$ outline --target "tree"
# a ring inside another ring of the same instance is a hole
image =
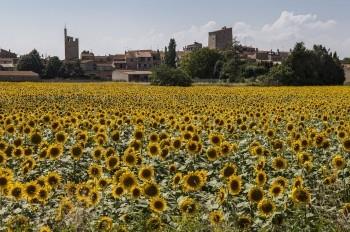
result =
[[[49,59],[44,70],[43,74],[45,78],[54,78],[59,76],[59,72],[62,65],[62,61],[56,56],[50,58]]]
[[[175,39],[170,39],[169,45],[168,48],[165,49],[165,64],[170,67],[175,68],[176,68],[176,63],[177,58],[176,49],[176,43]]]
[[[213,79],[218,78],[218,76],[215,69],[215,66],[219,60],[223,60],[223,57],[218,51],[209,49],[210,48],[204,48],[197,50],[188,54],[182,58],[180,65],[181,68],[193,79]]]
[[[342,85],[345,80],[345,74],[341,63],[336,53],[332,53],[325,47],[321,45],[314,45],[312,50],[306,48],[303,43],[297,43],[289,56],[279,69],[273,68],[268,76],[275,80],[278,80],[280,84],[287,85]],[[287,69],[287,73],[289,74],[282,77],[281,73],[285,73]]]
[[[193,83],[191,79],[183,70],[169,67],[168,65],[161,65],[158,67],[154,68],[154,69],[150,78],[151,84],[155,85],[166,86],[189,86]]]
[[[20,71],[32,71],[39,74],[41,76],[43,72],[44,66],[41,58],[37,50],[33,49],[29,54],[21,56],[19,60],[17,65],[17,69]]]
[[[224,52],[224,57],[226,61],[222,67],[222,71],[220,75],[220,79],[225,79],[230,81],[231,82],[237,82],[241,81],[241,79],[242,69],[241,71],[242,62],[240,58],[240,49],[241,47],[239,41],[235,38],[232,43],[230,47],[226,50]]]
[[[79,60],[74,62],[64,62],[61,66],[58,72],[58,76],[60,77],[67,78],[79,78],[84,77],[84,73],[82,69],[81,68]]]

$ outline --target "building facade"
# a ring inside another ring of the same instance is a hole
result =
[[[79,40],[78,38],[74,38],[70,36],[68,36],[67,32],[67,28],[65,28],[64,31],[65,50],[65,60],[68,61],[72,61],[79,60]]]
[[[145,71],[153,69],[153,67],[160,65],[162,62],[161,58],[161,54],[159,51],[145,50],[136,50],[132,51],[126,51],[125,54],[118,54],[114,56],[113,61],[113,66],[117,69],[126,70]]]
[[[201,43],[196,42],[192,43],[194,44],[188,45],[182,49],[184,50],[182,51],[188,52],[192,52],[200,49],[204,47],[203,46]]]
[[[232,46],[233,39],[233,35],[232,28],[223,27],[222,29],[217,31],[211,32],[209,32],[209,36],[208,47],[211,49],[224,50]]]

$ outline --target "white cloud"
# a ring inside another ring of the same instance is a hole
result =
[[[259,28],[254,28],[250,25],[240,22],[236,23],[234,26],[234,34],[242,43],[264,49],[276,49],[278,48],[287,50],[292,47],[297,41],[304,41],[307,45],[311,45],[315,43],[321,43],[330,46],[335,45],[336,38],[331,38],[332,32],[337,25],[336,20],[330,20],[322,21],[317,15],[311,14],[296,14],[292,12],[283,11],[277,20],[271,24],[267,24]],[[332,48],[336,49],[337,47]]]

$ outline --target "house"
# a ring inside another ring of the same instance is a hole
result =
[[[14,53],[9,50],[0,49],[0,60],[1,70],[8,71],[12,71],[16,70],[16,68],[18,61],[17,54]]]
[[[27,82],[36,81],[40,81],[40,78],[38,74],[31,71],[0,71],[0,81],[11,82]]]
[[[128,70],[123,70],[115,69],[113,72],[112,77],[112,81],[125,82],[148,82],[149,80],[149,78],[152,73],[153,72],[147,71]]]
[[[345,82],[346,84],[350,84],[350,64],[346,64],[348,65],[344,65],[345,76],[346,78]]]
[[[188,52],[192,52],[200,49],[204,47],[203,46],[201,43],[196,42],[192,43],[194,44],[188,45],[182,49],[184,50],[182,51]]]

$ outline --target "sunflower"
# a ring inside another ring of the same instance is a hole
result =
[[[192,192],[201,190],[204,185],[205,185],[206,181],[206,176],[205,172],[201,171],[194,171],[196,172],[191,172],[184,176],[183,179],[183,185],[184,191],[188,192]]]
[[[8,188],[11,183],[11,179],[10,176],[5,175],[4,173],[0,173],[0,192],[2,192],[6,189]]]
[[[301,152],[296,156],[298,156],[298,160],[301,165],[302,165],[306,162],[311,161],[309,162],[313,161],[313,155],[307,152]]]
[[[297,187],[292,190],[292,199],[295,203],[308,204],[311,202],[311,195],[309,191],[305,188],[301,187]]]
[[[240,215],[237,220],[237,224],[240,229],[246,229],[250,227],[252,223],[252,220],[250,216],[246,215]]]
[[[151,157],[155,157],[159,155],[161,150],[159,144],[157,143],[150,143],[147,148],[148,152],[148,153]]]
[[[128,152],[124,153],[123,157],[123,161],[126,165],[130,167],[135,167],[133,166],[137,165],[138,160],[138,156],[137,153],[133,151],[134,152]]]
[[[120,199],[122,195],[123,195],[125,191],[123,187],[124,186],[118,185],[113,185],[112,188],[112,192],[111,192],[113,197],[116,199]]]
[[[121,175],[119,179],[120,184],[124,189],[129,190],[136,185],[137,185],[137,180],[135,176],[132,172],[128,171],[127,171]]]
[[[198,148],[198,142],[192,140],[188,142],[186,146],[187,149],[190,154],[197,154]]]
[[[41,228],[40,226],[39,232],[51,232],[51,230],[49,226],[42,226]]]
[[[32,181],[27,183],[24,186],[24,191],[26,198],[31,199],[35,197],[36,197],[36,195],[39,189],[39,185],[36,182]]]
[[[119,131],[112,131],[111,133],[111,137],[110,137],[112,141],[117,142],[120,140],[120,135]]]
[[[10,196],[16,200],[18,201],[18,200],[22,199],[24,192],[23,185],[21,183],[17,182],[13,184],[12,184],[10,188],[9,196]]]
[[[210,133],[209,138],[210,143],[216,146],[220,146],[220,144],[221,144],[223,140],[222,135],[218,134],[211,134]]]
[[[282,193],[283,195],[284,190],[283,186],[282,186],[278,183],[274,184],[273,183],[270,187],[269,191],[271,196],[275,197],[279,197]]]
[[[262,188],[255,186],[251,188],[248,193],[248,197],[249,201],[253,203],[257,203],[261,201],[264,197],[264,192]]]
[[[106,163],[106,168],[110,171],[112,171],[117,169],[119,165],[119,158],[116,156],[111,156],[107,158]]]
[[[151,166],[146,165],[142,167],[141,167],[138,174],[139,178],[144,181],[150,181],[153,177],[154,179],[154,168]]]
[[[150,209],[155,212],[157,213],[161,213],[165,211],[167,208],[167,203],[165,199],[161,197],[154,197],[152,198],[151,198],[149,203],[150,205]]]
[[[30,137],[30,139],[31,143],[35,145],[39,145],[42,141],[42,138],[40,134],[38,133],[33,133]]]
[[[301,176],[298,176],[294,178],[293,184],[293,188],[298,188],[303,186],[303,180]]]
[[[215,161],[219,158],[220,154],[220,152],[219,148],[215,147],[210,147],[208,148],[206,153],[209,161]]]
[[[137,140],[142,140],[144,136],[144,132],[141,128],[137,128],[134,133],[134,138]]]
[[[222,187],[217,191],[216,196],[216,200],[219,204],[223,204],[225,201],[227,197],[227,191],[225,187]]]
[[[21,147],[16,147],[18,148],[14,149],[13,154],[16,158],[21,158],[24,154],[24,149]]]
[[[235,164],[231,163],[227,163],[221,170],[221,176],[223,176],[225,178],[229,178],[234,175],[236,174],[237,170],[237,166]]]
[[[129,148],[133,148],[135,152],[136,151],[139,151],[142,147],[142,142],[139,140],[132,140],[129,145]]]
[[[76,195],[77,199],[81,201],[87,198],[89,195],[91,191],[91,187],[86,184],[82,183],[77,186],[77,188]]]
[[[350,152],[350,138],[346,138],[343,142],[343,147],[346,152]]]
[[[56,219],[60,221],[61,220],[65,218],[67,216],[74,212],[74,206],[70,199],[66,198],[63,198],[60,202],[57,212],[57,217]]]
[[[221,224],[224,220],[224,213],[220,210],[215,210],[209,213],[209,220],[212,226],[213,225],[217,225]]]
[[[220,146],[220,153],[224,156],[228,155],[233,149],[233,147],[230,143],[225,141],[226,142],[223,142]]]
[[[276,171],[286,169],[288,165],[288,161],[285,158],[281,157],[278,157],[274,158],[272,162],[272,166]]]
[[[347,217],[350,215],[350,203],[346,203],[342,208],[342,212],[346,218]]]
[[[112,231],[113,227],[113,222],[112,218],[105,216],[103,216],[99,219],[97,227],[98,231],[104,231],[102,232]]]
[[[161,150],[160,154],[160,158],[163,160],[165,160],[169,154],[170,151],[168,146],[164,146]]]
[[[182,213],[189,215],[193,215],[197,212],[198,208],[198,205],[194,199],[187,197],[185,197],[179,201],[179,208]]]
[[[0,152],[0,165],[5,165],[7,161],[7,158],[5,154],[1,151]]]
[[[279,176],[273,180],[272,185],[277,184],[281,185],[284,189],[288,187],[289,183],[288,179],[284,178],[286,177]]]
[[[242,186],[242,181],[241,177],[234,175],[235,176],[231,176],[228,180],[228,187],[229,193],[235,196],[239,194],[241,192]]]
[[[95,161],[98,161],[102,159],[104,152],[104,148],[99,146],[95,148],[92,152],[92,156]]]
[[[110,184],[111,180],[107,178],[99,178],[98,181],[97,186],[98,184],[99,189],[102,190],[106,189]]]
[[[46,177],[46,181],[49,187],[50,186],[52,188],[56,188],[59,184],[60,186],[61,180],[61,175],[56,172],[50,172]]]
[[[144,195],[151,198],[154,197],[158,196],[160,193],[159,187],[156,183],[150,182],[148,182],[143,185],[143,191]]]
[[[179,172],[175,174],[173,178],[173,182],[172,183],[174,188],[175,188],[179,185],[181,180],[182,180],[182,173]]]
[[[94,178],[99,179],[101,177],[102,173],[102,167],[100,165],[93,163],[89,166],[88,171],[88,173],[91,178]]]
[[[56,142],[62,144],[64,144],[67,138],[66,134],[64,132],[60,131],[61,132],[57,132],[55,136]]]
[[[344,158],[340,155],[335,155],[332,160],[332,165],[335,169],[340,170],[344,169],[346,165],[346,162]]]
[[[71,148],[71,153],[70,153],[72,157],[76,160],[78,160],[82,157],[83,153],[83,149],[80,145],[76,145]]]
[[[175,150],[176,150],[180,149],[182,145],[182,141],[181,138],[177,138],[173,139],[171,143],[171,147]]]
[[[265,185],[265,184],[267,181],[267,174],[263,171],[258,171],[256,175],[256,179],[255,180],[257,184],[257,185],[261,186]]]
[[[159,141],[159,137],[157,133],[154,132],[150,134],[149,137],[149,141],[153,143],[157,143]]]
[[[132,197],[132,198],[136,199],[140,198],[140,197],[142,194],[142,189],[138,186],[134,186],[130,191],[130,193]]]
[[[146,225],[150,232],[151,231],[159,231],[161,229],[162,225],[161,219],[158,217],[152,216],[154,217],[149,218],[146,223]]]
[[[48,200],[49,196],[49,190],[45,187],[41,187],[38,191],[37,196],[38,200],[44,203],[45,202]]]
[[[258,209],[259,213],[261,216],[266,218],[271,216],[275,211],[275,207],[276,209],[274,202],[268,199],[262,199],[258,204]]]
[[[63,150],[61,146],[57,145],[51,145],[48,149],[48,155],[49,155],[51,159],[58,159],[61,154],[62,156],[62,150]]]
[[[76,195],[77,189],[77,185],[71,182],[67,182],[69,183],[65,184],[65,190],[68,196],[72,197]]]
[[[96,206],[99,203],[100,199],[100,193],[95,189],[91,191],[90,192],[88,197],[89,201],[89,202],[92,206]]]

